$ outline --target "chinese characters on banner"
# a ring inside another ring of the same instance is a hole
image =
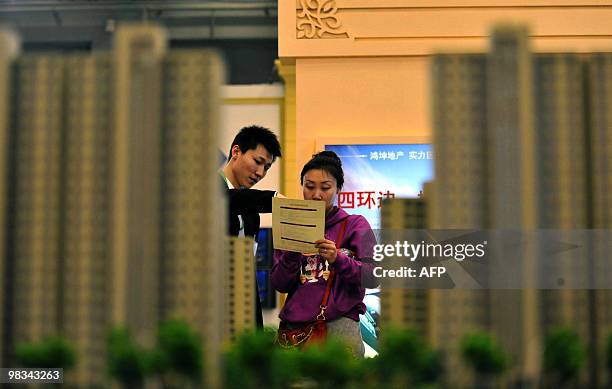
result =
[[[344,191],[338,193],[338,208],[350,208],[352,209],[361,207],[365,207],[369,209],[377,208],[381,208],[382,201],[387,198],[394,198],[396,195],[388,190],[384,191],[364,191],[348,192]]]
[[[369,160],[390,160],[394,161],[399,159],[405,156],[404,151],[371,151],[369,156]],[[432,151],[426,151],[420,150],[418,151],[409,151],[407,156],[409,160],[433,160],[433,155]]]
[[[324,149],[336,152],[341,159],[345,178],[344,184],[337,198],[337,207],[345,209],[348,213],[362,215],[367,219],[373,229],[379,229],[381,206],[385,198],[416,198],[420,195],[424,183],[433,179],[433,167],[434,157],[431,144],[390,143],[386,144],[358,144],[326,145]]]

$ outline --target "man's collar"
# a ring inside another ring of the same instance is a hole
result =
[[[226,176],[223,171],[223,169],[219,169],[218,171],[220,175],[223,179],[229,189],[234,189],[234,187],[230,181]]]

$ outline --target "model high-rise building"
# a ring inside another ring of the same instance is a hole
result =
[[[64,83],[63,58],[50,56],[25,56],[18,59],[16,67],[17,87],[17,119],[14,142],[15,179],[12,183],[14,192],[11,200],[13,212],[9,217],[13,222],[11,234],[7,249],[12,252],[12,277],[5,273],[5,280],[11,282],[12,311],[9,315],[14,342],[36,340],[56,333],[61,321],[60,317],[62,304],[59,284],[62,276],[60,260],[63,253],[62,237],[61,188],[63,176],[62,171],[62,132],[63,128],[62,105],[62,87]]]
[[[537,171],[540,188],[538,194],[539,208],[538,223],[541,228],[555,230],[562,241],[571,241],[571,234],[589,227],[589,217],[587,177],[588,156],[586,145],[588,139],[587,126],[585,122],[585,103],[584,62],[577,54],[537,55],[534,59],[534,73],[537,140],[538,160]],[[586,285],[590,265],[586,252],[578,253],[574,250],[568,250],[555,254],[554,262],[543,256],[539,262],[547,261],[548,274],[564,274],[563,281],[568,287],[555,290],[544,290],[540,291],[541,323],[544,337],[549,329],[561,326],[571,326],[585,342],[589,342],[589,291],[577,289],[571,285]]]
[[[607,73],[611,68],[607,54],[584,57],[568,54],[531,54],[527,46],[527,33],[522,29],[501,27],[492,37],[492,52],[486,55],[439,55],[434,57],[434,139],[436,155],[436,178],[431,205],[431,228],[491,229],[497,231],[520,231],[526,236],[533,234],[535,244],[523,246],[519,256],[509,257],[505,248],[493,252],[496,258],[519,269],[521,289],[506,289],[503,266],[490,267],[488,275],[491,289],[483,291],[437,290],[432,293],[432,306],[441,316],[437,317],[439,332],[434,337],[444,349],[453,350],[451,345],[469,327],[481,327],[490,330],[517,361],[509,375],[510,380],[534,382],[539,377],[542,338],[551,327],[562,325],[572,326],[593,351],[597,348],[597,333],[609,323],[608,290],[576,290],[576,287],[596,286],[599,278],[608,277],[609,255],[599,248],[596,238],[578,251],[562,251],[553,258],[542,247],[550,231],[557,231],[556,239],[576,237],[575,232],[591,228],[610,229],[605,221],[610,209],[609,194],[603,189],[610,178],[610,133],[607,123],[610,90]],[[566,289],[544,291],[548,275],[543,269],[566,277],[557,281],[568,285]],[[603,358],[594,351],[591,355],[591,367]],[[450,356],[449,367],[452,376],[457,367]],[[462,320],[446,320],[453,316]],[[457,376],[450,381],[462,380]]]
[[[106,359],[106,339],[111,321],[108,314],[111,302],[109,298],[110,293],[109,234],[110,209],[109,164],[111,135],[109,131],[111,119],[111,77],[110,58],[104,56],[74,56],[65,60],[65,93],[63,153],[63,182],[64,188],[61,192],[63,220],[61,224],[63,253],[60,258],[59,275],[61,279],[58,285],[61,297],[59,329],[69,337],[78,355],[78,363],[71,379],[84,385],[104,382]]]
[[[7,232],[6,227],[8,226],[3,222],[7,219],[8,203],[8,171],[10,163],[11,133],[11,114],[13,106],[12,97],[13,90],[12,83],[12,64],[19,51],[18,38],[12,31],[0,30],[0,222],[0,236],[5,237]],[[0,364],[5,366],[6,355],[4,355],[5,347],[5,322],[7,313],[5,309],[0,309]],[[7,268],[0,262],[0,307],[5,307],[9,302],[9,296],[5,293]],[[0,253],[5,254],[7,249],[6,240],[2,238],[0,241]]]
[[[608,336],[612,319],[612,291],[609,286],[612,278],[612,264],[610,250],[609,232],[612,228],[612,194],[610,190],[612,186],[612,54],[597,54],[592,56],[588,64],[588,80],[590,112],[588,124],[590,131],[590,135],[587,145],[590,155],[590,183],[588,189],[590,196],[590,205],[591,227],[594,235],[591,246],[593,261],[589,281],[593,283],[589,303],[591,307],[589,314],[592,322],[590,333],[591,337],[595,338],[591,344],[599,343]],[[605,371],[605,360],[601,347],[597,347],[595,352],[599,359],[599,371]],[[599,385],[604,382],[604,374],[599,374]]]
[[[482,142],[486,132],[486,59],[481,55],[442,55],[434,58],[432,87],[434,91],[434,129],[446,129],[447,134],[439,136],[434,132],[435,176],[427,211],[431,216],[427,227],[435,230],[452,229],[485,229],[488,221],[486,206],[488,202],[487,189],[487,167],[483,162],[487,155],[487,148]],[[464,334],[475,329],[489,327],[489,305],[488,292],[481,290],[449,289],[432,289],[430,293],[431,331],[430,339],[433,346],[444,350],[447,356],[448,379],[455,384],[470,383],[469,375],[452,372],[465,371],[460,358],[460,340]]]
[[[229,252],[227,258],[227,271],[229,275],[226,279],[227,283],[224,286],[226,306],[225,305],[226,312],[224,316],[229,320],[225,324],[225,331],[224,336],[226,341],[234,340],[237,335],[246,330],[253,330],[255,327],[255,296],[253,292],[255,289],[255,265],[253,249],[254,242],[252,238],[238,237],[228,237],[229,243]]]
[[[496,30],[492,38],[492,49],[487,58],[487,129],[484,144],[488,151],[486,160],[488,185],[488,227],[493,229],[529,231],[537,228],[538,210],[537,195],[539,188],[536,173],[536,134],[534,124],[532,58],[528,45],[527,31],[523,29],[502,28]],[[537,275],[536,259],[537,247],[525,246],[520,251],[519,258],[508,256],[505,246],[492,253],[503,262],[512,261],[518,266],[520,276],[526,286],[519,290],[505,289],[493,289],[490,293],[490,327],[493,333],[502,343],[512,356],[520,356],[520,362],[511,370],[510,377],[537,383],[540,365],[540,348],[538,318],[538,292],[532,286]],[[492,280],[501,281],[505,275],[496,267],[492,267],[490,276]]]
[[[593,229],[612,229],[612,194],[609,189],[612,185],[612,167],[610,162],[612,158],[612,122],[610,121],[612,101],[612,54],[598,54],[592,56],[588,66],[589,74],[588,84],[590,91],[590,138],[588,144],[591,155],[592,183],[591,181],[593,217]]]
[[[2,316],[2,365],[14,366],[14,348],[20,342],[37,342],[48,336],[63,335],[77,351],[77,366],[65,375],[66,383],[84,387],[108,385],[106,343],[110,328],[125,327],[143,347],[154,347],[159,321],[181,318],[202,335],[207,387],[220,387],[220,348],[226,328],[225,291],[227,273],[225,226],[225,202],[218,173],[217,145],[219,91],[223,76],[221,63],[216,54],[204,51],[166,52],[164,31],[152,26],[119,27],[113,53],[90,55],[32,55],[19,57],[12,63],[6,50],[0,58],[0,145],[6,152],[0,165],[7,174],[1,177],[2,227],[7,226],[2,243],[1,283]]]
[[[413,328],[421,332],[424,336],[429,337],[432,322],[428,316],[430,314],[429,309],[428,298],[431,291],[426,289],[409,288],[402,282],[398,285],[381,285],[381,320],[382,336],[384,336],[384,330],[388,328]],[[424,230],[426,225],[425,203],[423,199],[386,199],[381,210],[381,220],[384,237],[386,233],[400,232],[408,229],[415,230]]]
[[[164,240],[161,234],[161,210],[162,125],[162,72],[166,41],[164,31],[144,25],[118,30],[115,37],[115,46],[111,57],[114,69],[114,83],[112,147],[111,182],[111,217],[110,222],[111,264],[111,321],[113,325],[124,326],[141,342],[148,346],[153,344],[156,326],[160,319],[160,293],[156,292],[161,289],[160,249]]]
[[[218,173],[217,134],[219,126],[220,86],[223,81],[222,66],[218,57],[211,52],[195,51],[169,53],[164,60],[164,69],[162,103],[163,116],[162,127],[161,224],[162,241],[161,250],[161,314],[163,318],[179,317],[184,319],[204,336],[206,370],[210,386],[220,386],[220,348],[229,318],[224,315],[226,302],[224,294],[225,279],[232,275],[227,272],[227,259],[225,202]]]

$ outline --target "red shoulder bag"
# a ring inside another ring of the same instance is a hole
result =
[[[309,323],[302,327],[290,329],[284,327],[282,323],[278,330],[276,342],[283,348],[300,348],[308,344],[323,342],[326,338],[327,332],[325,312],[333,283],[335,273],[332,269],[326,284],[326,288],[324,294],[320,307],[320,311],[316,318],[316,321]],[[347,220],[347,218],[341,224],[337,240],[337,246],[342,242]]]

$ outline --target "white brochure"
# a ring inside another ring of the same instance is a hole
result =
[[[316,252],[317,250],[314,245],[315,240],[324,239],[325,223],[325,201],[302,200],[274,197],[272,201],[273,237],[273,244],[275,249],[279,249],[298,252],[307,254]]]

